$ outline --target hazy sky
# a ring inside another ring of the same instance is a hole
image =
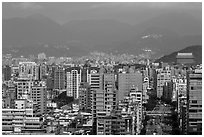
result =
[[[42,3],[19,3],[21,2],[15,3],[10,3],[12,2],[6,3],[4,1],[3,6],[2,12],[3,18],[22,17],[28,16],[34,14],[41,14],[49,17],[55,21],[61,23],[65,23],[71,20],[80,19],[102,19],[104,18],[109,19],[113,19],[117,20],[131,24],[136,24],[153,17],[166,12],[186,12],[192,15],[196,18],[202,20],[202,3],[178,3],[166,2],[162,3],[158,2],[146,2],[142,3],[136,2],[132,3],[124,2],[103,3],[95,2],[96,3],[91,2],[87,2],[81,3],[83,2],[73,3],[69,2],[57,3],[50,2]]]

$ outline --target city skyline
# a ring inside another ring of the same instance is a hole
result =
[[[71,2],[2,2],[2,8],[2,114],[2,135],[9,135],[202,135],[202,11],[202,2],[181,2],[177,3],[172,2]]]

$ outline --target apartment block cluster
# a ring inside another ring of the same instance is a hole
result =
[[[178,114],[180,133],[184,135],[190,134],[194,135],[198,135],[202,134],[202,65],[190,65],[194,62],[192,53],[178,53],[177,58],[177,64],[175,65],[169,65],[165,63],[163,63],[161,67],[157,69],[156,70],[156,78],[157,83],[156,85],[157,97],[162,99],[163,100],[168,103],[176,103],[176,110]]]
[[[145,118],[145,104],[148,103],[150,92],[154,92],[158,98],[163,100],[169,103],[176,102],[178,117],[182,134],[202,134],[202,69],[201,65],[194,66],[182,65],[189,61],[189,58],[179,58],[182,54],[178,55],[178,59],[179,65],[169,65],[166,63],[150,63],[147,61],[146,65],[136,64],[109,64],[96,66],[91,64],[71,64],[63,63],[59,65],[47,63],[46,55],[40,54],[37,60],[31,61],[25,58],[13,59],[9,56],[6,60],[11,59],[10,63],[2,66],[2,74],[3,78],[2,89],[2,129],[4,134],[46,134],[56,132],[59,134],[65,133],[70,134],[80,134],[115,135],[140,135],[143,128],[143,122]],[[71,109],[68,105],[60,107],[52,100],[63,93],[79,102],[75,106],[73,103]],[[193,60],[190,57],[190,62]]]

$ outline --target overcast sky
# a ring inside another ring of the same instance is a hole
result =
[[[202,20],[202,3],[175,3],[169,2],[171,3],[149,2],[141,3],[137,2],[131,3],[126,2],[102,3],[96,2],[98,3],[89,2],[81,3],[83,2],[73,3],[68,2],[66,3],[47,3],[49,2],[43,3],[30,3],[32,2],[26,3],[10,3],[12,2],[6,3],[4,1],[3,6],[2,12],[3,18],[22,17],[28,16],[34,14],[41,14],[49,17],[55,21],[59,23],[65,23],[71,20],[82,19],[113,19],[131,24],[136,24],[153,17],[166,12],[186,12],[192,15],[196,18]]]

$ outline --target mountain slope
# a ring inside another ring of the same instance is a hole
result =
[[[168,55],[164,56],[154,62],[165,62],[169,63],[176,62],[176,59],[177,53],[193,53],[193,55],[195,59],[196,64],[201,64],[202,62],[202,47],[201,45],[198,45],[194,46],[190,46],[181,50],[174,52]]]
[[[167,29],[172,31],[180,35],[180,36],[191,35],[198,35],[202,34],[202,20],[199,20],[195,18],[191,15],[187,13],[183,12],[178,12],[174,11],[176,12],[170,12],[162,14],[159,16],[155,16],[157,17],[148,20],[140,24],[135,25],[135,28],[136,26],[138,32],[140,33],[147,29],[147,28],[151,28],[153,27]]]
[[[127,41],[121,43],[120,46],[114,48],[116,49],[113,50],[118,51],[118,53],[126,53],[137,54],[143,52],[142,49],[146,48],[151,49],[154,53],[155,51],[155,57],[172,53],[172,52],[186,47],[186,45],[201,45],[202,43],[202,37],[201,35],[185,36],[182,37],[173,31],[166,29],[156,27],[152,27],[145,30],[139,34],[135,36],[135,38],[130,39]]]
[[[175,15],[172,13],[169,15],[165,15],[159,16],[151,20],[146,21],[142,24],[133,26],[125,23],[110,19],[90,20],[91,19],[83,20],[74,20],[67,23],[68,24],[60,25],[47,17],[40,15],[34,15],[23,18],[17,18],[3,19],[2,24],[2,43],[3,53],[12,53],[18,55],[36,54],[45,51],[47,55],[58,56],[69,54],[68,55],[80,56],[94,50],[117,53],[128,53],[136,55],[142,52],[142,49],[147,48],[152,49],[157,57],[162,55],[166,55],[178,50],[186,47],[186,45],[202,45],[202,39],[200,25],[201,22],[189,16],[181,14]],[[184,29],[186,34],[197,34],[195,35],[179,35],[184,33]],[[44,47],[47,44],[49,48]],[[184,26],[180,25],[184,23]]]
[[[72,40],[77,41],[84,44],[82,45],[91,48],[97,49],[101,46],[104,46],[104,49],[106,49],[106,47],[112,45],[110,44],[116,43],[119,41],[127,40],[127,38],[131,37],[136,34],[136,31],[134,31],[134,27],[128,24],[117,21],[116,20],[106,19],[94,20],[89,19],[85,20],[73,20],[63,25],[68,31],[72,33]]]
[[[2,45],[8,47],[8,46],[15,47],[31,46],[35,45],[38,46],[43,43],[45,44],[52,43],[62,43],[67,41],[70,36],[69,32],[62,28],[60,25],[48,18],[40,15],[34,15],[24,18],[18,18],[4,19],[2,22]]]

